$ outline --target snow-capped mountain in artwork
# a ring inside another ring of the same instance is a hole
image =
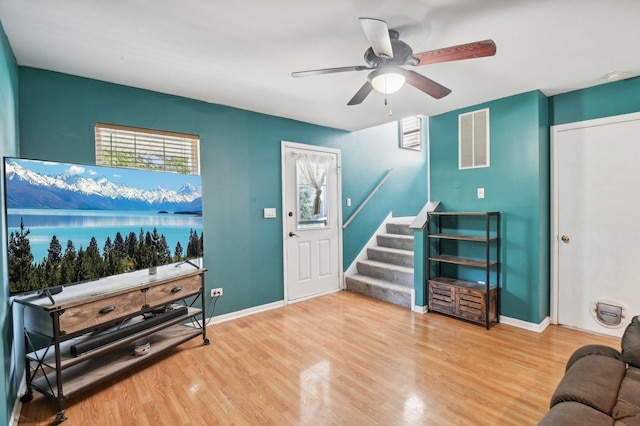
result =
[[[7,208],[63,209],[130,210],[164,210],[174,212],[189,212],[202,213],[202,198],[201,189],[189,182],[184,183],[177,191],[158,186],[150,190],[138,188],[114,182],[105,176],[88,177],[67,172],[56,175],[48,175],[34,171],[14,161],[10,161],[5,164],[5,171],[7,191]],[[148,178],[153,179],[153,172],[147,171]]]

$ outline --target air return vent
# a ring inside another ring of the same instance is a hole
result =
[[[485,109],[459,115],[459,169],[464,169],[484,167],[489,167],[490,163],[489,116],[489,109]]]

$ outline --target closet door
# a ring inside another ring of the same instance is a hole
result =
[[[554,190],[553,202],[552,269],[552,304],[559,324],[620,337],[631,315],[640,313],[640,279],[637,266],[640,261],[640,113],[559,126],[553,129],[554,172],[552,186]],[[607,324],[605,320],[615,320],[601,310],[605,321],[596,320],[596,310],[600,302],[612,306],[613,312],[619,306],[625,316],[619,325]]]

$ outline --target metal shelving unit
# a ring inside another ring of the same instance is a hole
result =
[[[500,290],[500,272],[501,216],[500,212],[437,212],[429,212],[427,253],[428,265],[429,310],[454,316],[475,322],[482,323],[489,329],[492,321],[499,322]],[[466,267],[485,269],[485,283],[468,281],[441,275],[441,264],[451,264]],[[473,258],[446,253],[443,249],[442,241],[454,241],[461,244],[484,244],[484,257]],[[478,218],[477,232],[472,235],[457,233],[453,220],[466,217],[471,220]],[[445,220],[450,220],[446,227],[442,226]],[[495,278],[493,283],[491,279],[493,271]],[[434,268],[437,272],[432,276]]]

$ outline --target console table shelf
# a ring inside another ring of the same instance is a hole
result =
[[[60,368],[63,370],[72,366],[83,362],[91,358],[97,357],[114,349],[124,345],[130,344],[173,325],[181,323],[202,313],[202,309],[188,307],[188,314],[173,318],[158,325],[127,336],[114,342],[102,345],[97,348],[82,354],[76,356],[72,355],[71,350],[72,346],[86,341],[92,337],[92,333],[90,333],[71,339],[60,342]],[[56,368],[56,352],[51,350],[49,346],[36,351],[26,354],[27,359],[33,362],[40,362],[50,368]],[[196,333],[196,335],[202,335],[202,330],[187,326],[182,326]],[[142,315],[130,320],[135,323],[144,321]],[[147,357],[137,357],[144,360]]]
[[[22,305],[26,354],[25,363],[28,391],[20,400],[27,403],[32,399],[34,389],[57,402],[59,410],[53,424],[59,424],[65,420],[65,400],[116,375],[148,361],[186,341],[202,335],[204,345],[209,343],[205,326],[204,269],[192,262],[185,262],[158,267],[155,275],[143,270],[64,287],[64,292],[55,295],[55,299],[32,294],[18,297],[14,300]],[[146,354],[137,356],[134,352],[136,341],[150,344],[150,349]]]
[[[146,362],[168,350],[195,337],[202,335],[202,331],[187,326],[177,325],[153,334],[148,337],[152,350],[147,356],[134,356],[131,347],[120,346],[101,355],[86,359],[81,363],[73,365],[64,369],[62,376],[65,398],[71,397],[91,386],[101,383],[110,379],[115,375]],[[55,389],[57,385],[57,376],[55,370],[50,372],[45,376],[39,376],[30,383],[32,387],[42,393],[54,398],[48,383]]]
[[[499,321],[500,242],[500,212],[439,212],[428,212],[429,220],[427,226],[428,242],[427,249],[429,310],[484,324],[488,330],[491,323]],[[442,264],[457,265],[462,267],[478,268],[484,270],[484,282],[474,282],[460,279],[454,276],[442,276]],[[460,221],[465,221],[465,225],[474,229],[465,229],[463,233],[458,229]],[[476,257],[459,256],[458,251],[465,253],[484,254]],[[447,241],[448,247],[443,247],[443,241]],[[493,270],[495,281],[491,282]]]

